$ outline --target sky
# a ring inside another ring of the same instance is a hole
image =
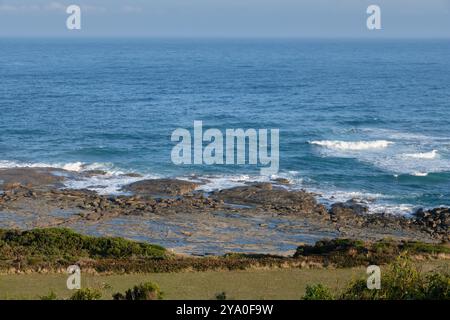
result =
[[[271,38],[364,38],[376,37],[389,38],[450,38],[450,0],[69,0],[0,0],[0,37],[181,37],[236,38],[240,37]],[[66,7],[72,4],[80,5],[82,14],[81,29],[69,31],[66,27]],[[369,31],[366,26],[367,7],[374,4],[381,8],[381,21],[382,29]]]

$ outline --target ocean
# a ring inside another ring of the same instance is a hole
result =
[[[265,181],[278,177],[289,179],[294,189],[302,188],[317,193],[320,200],[325,203],[355,199],[369,206],[371,212],[411,213],[418,207],[450,206],[450,42],[446,40],[402,40],[184,39],[0,39],[0,168],[31,166],[58,167],[76,171],[98,169],[105,170],[105,175],[65,182],[69,188],[88,188],[105,194],[119,193],[122,185],[142,179],[164,177],[191,179],[207,178],[209,182],[200,188],[207,191],[241,185],[251,181]],[[174,165],[171,160],[171,133],[178,128],[191,129],[195,120],[201,120],[205,128],[280,129],[280,171],[275,177],[261,177],[257,165]],[[124,173],[140,173],[142,177],[129,177]]]

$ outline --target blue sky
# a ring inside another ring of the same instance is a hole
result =
[[[21,36],[73,36],[142,37],[312,37],[367,37],[450,38],[450,0],[275,0],[91,0],[0,0],[0,36],[16,37]],[[65,25],[66,15],[65,8],[70,4],[78,4],[82,9],[82,31],[67,31]],[[372,3],[381,6],[383,31],[368,31],[366,27],[366,8]]]

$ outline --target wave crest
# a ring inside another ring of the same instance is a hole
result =
[[[405,154],[404,156],[408,158],[421,159],[435,159],[438,155],[438,150],[433,150],[429,152],[417,153],[413,153]]]
[[[319,141],[311,141],[310,144],[316,145],[328,148],[330,149],[341,150],[357,151],[375,149],[383,149],[394,143],[390,141],[385,140],[365,141],[350,141],[328,140],[323,140]]]

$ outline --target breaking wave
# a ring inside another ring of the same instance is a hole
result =
[[[429,152],[417,153],[411,153],[403,155],[407,158],[420,159],[435,159],[438,155],[438,150],[433,150]]]
[[[310,144],[325,147],[331,149],[340,150],[342,151],[346,150],[353,151],[357,151],[375,149],[383,149],[389,146],[395,142],[385,140],[365,141],[350,141],[328,140],[322,140],[320,141],[311,141]]]

